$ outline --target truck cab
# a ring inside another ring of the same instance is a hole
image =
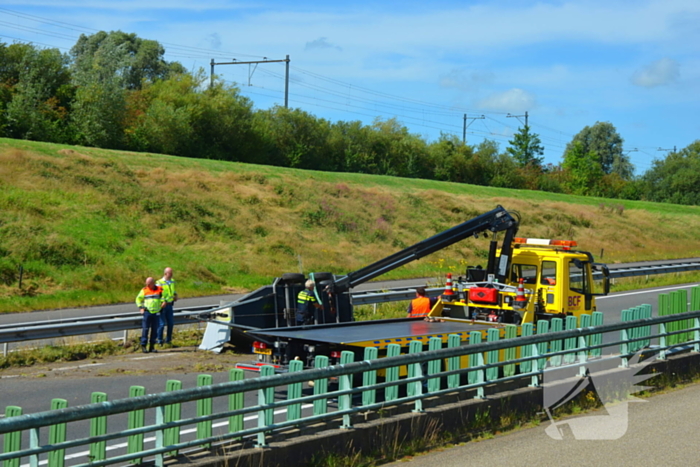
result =
[[[522,313],[522,322],[534,322],[538,320],[571,315],[578,316],[596,311],[595,296],[609,293],[609,284],[606,265],[594,263],[590,253],[574,250],[577,245],[576,241],[539,239],[515,238],[513,244],[513,256],[509,279],[509,283],[517,285],[522,277],[524,289],[530,292],[531,299]],[[593,273],[597,270],[603,272],[601,283],[595,283]]]
[[[575,250],[577,242],[569,240],[556,240],[515,237],[511,245],[512,256],[507,273],[500,282],[494,274],[488,275],[485,269],[467,269],[466,279],[457,279],[459,294],[442,298],[442,305],[431,312],[431,317],[470,319],[514,324],[535,323],[541,319],[589,314],[596,311],[595,296],[609,293],[608,271],[606,265],[594,263],[591,253]],[[600,283],[593,281],[596,270],[602,273]],[[499,250],[496,255],[501,256],[503,250]]]

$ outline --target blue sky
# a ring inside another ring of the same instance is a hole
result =
[[[528,112],[529,124],[545,145],[545,162],[559,164],[566,144],[582,129],[599,121],[612,123],[626,142],[624,146],[639,175],[674,147],[680,149],[700,138],[700,3],[696,0],[570,1],[360,1],[347,3],[311,1],[216,1],[152,0],[98,1],[6,0],[0,7],[0,42],[23,41],[68,52],[80,35],[120,29],[164,44],[167,60],[179,61],[192,71],[202,68],[208,76],[211,62],[247,61],[290,57],[289,104],[331,121],[360,120],[369,125],[375,118],[395,118],[413,132],[433,142],[444,132],[462,138],[466,113],[468,144],[494,139],[503,151]],[[284,63],[217,65],[214,72],[229,83],[237,83],[258,109],[284,104]]]

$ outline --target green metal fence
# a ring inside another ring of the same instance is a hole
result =
[[[85,451],[82,457],[71,458],[71,465],[95,466],[153,461],[160,467],[168,457],[187,450],[208,449],[219,443],[241,442],[260,447],[267,446],[276,434],[325,421],[330,428],[351,428],[356,415],[382,410],[395,405],[411,403],[415,411],[422,411],[424,398],[470,390],[474,397],[485,397],[487,387],[525,377],[531,385],[539,385],[544,370],[553,365],[577,365],[582,375],[588,361],[601,358],[604,346],[619,349],[617,357],[624,366],[637,350],[648,347],[654,338],[659,341],[658,358],[664,358],[669,348],[686,345],[696,352],[700,350],[700,311],[686,312],[688,304],[681,298],[660,297],[660,317],[651,318],[651,307],[645,305],[622,311],[622,322],[603,326],[601,313],[575,318],[523,325],[520,337],[516,337],[516,327],[505,326],[505,340],[498,329],[488,333],[486,342],[481,342],[481,332],[472,332],[469,345],[460,345],[460,336],[449,336],[446,348],[439,338],[431,339],[425,352],[422,342],[412,342],[404,355],[399,345],[389,345],[387,358],[377,358],[377,348],[366,348],[363,361],[354,362],[354,352],[343,351],[339,365],[329,367],[327,357],[316,358],[316,368],[302,371],[302,362],[291,362],[288,373],[275,375],[273,366],[264,366],[258,378],[245,379],[242,370],[230,370],[228,382],[214,384],[210,375],[199,375],[196,388],[182,388],[181,381],[169,380],[164,394],[145,394],[142,386],[132,386],[127,399],[109,401],[106,393],[93,393],[91,404],[69,408],[65,400],[56,398],[47,412],[24,414],[19,406],[6,406],[4,419],[0,419],[0,432],[3,436],[1,460],[4,467],[18,466],[23,458],[33,466],[45,461],[49,467],[66,465],[66,453],[79,447]],[[89,421],[89,438],[66,439],[67,426],[77,421]],[[128,416],[127,429],[109,432],[110,416]],[[106,443],[117,440],[126,441],[122,452],[110,456]],[[182,404],[196,404],[196,416],[182,418]],[[213,413],[214,398],[227,398],[227,410]],[[700,310],[700,291],[692,290],[691,309]],[[603,344],[603,333],[620,333],[619,341]],[[245,406],[244,393],[257,394],[257,401]],[[181,434],[184,427],[192,428],[194,439],[184,439]],[[213,422],[218,420],[227,427],[214,433]],[[314,381],[312,391],[303,392],[303,384]],[[46,439],[40,439],[41,428],[49,428]],[[152,445],[144,440],[145,434],[153,438]]]

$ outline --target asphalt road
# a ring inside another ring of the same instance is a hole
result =
[[[467,466],[536,467],[590,466],[633,467],[657,466],[682,467],[700,465],[700,450],[696,428],[700,419],[700,383],[629,404],[628,424],[625,434],[617,440],[577,440],[570,431],[560,441],[552,438],[544,431],[551,425],[548,421],[534,428],[523,429],[477,442],[469,442],[462,445],[391,463],[385,466],[422,467],[463,467]],[[604,415],[601,410],[581,417]]]
[[[138,311],[134,302],[109,305],[103,305],[91,307],[71,308],[35,311],[23,313],[0,313],[0,325],[45,321],[52,322],[59,320],[91,316],[112,315],[126,313],[134,313]],[[215,305],[232,302],[244,296],[241,294],[230,294],[179,299],[174,309],[202,306]],[[426,286],[426,279],[409,279],[392,281],[372,282],[363,284],[353,289],[354,291],[375,290],[390,288]],[[138,291],[135,288],[134,297]]]

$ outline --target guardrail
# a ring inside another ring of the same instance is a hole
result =
[[[660,274],[665,274],[685,272],[700,270],[700,262],[684,262],[680,263],[656,264],[652,266],[637,266],[615,265],[610,266],[610,279],[642,276]],[[383,303],[395,301],[405,301],[415,298],[415,287],[411,288],[406,288],[387,290],[372,290],[361,292],[356,292],[352,294],[352,300],[354,305],[369,305],[377,303]],[[440,295],[444,291],[444,287],[426,289],[427,295],[433,297]],[[594,273],[594,278],[598,278],[602,277],[602,273]]]
[[[142,315],[138,312],[114,315],[105,315],[97,317],[89,317],[47,322],[32,322],[4,325],[0,325],[0,343],[4,344],[17,342],[52,339],[74,336],[123,331],[142,328]],[[193,324],[192,318],[203,312],[219,308],[219,305],[207,305],[176,310],[174,316],[176,325]]]
[[[700,262],[684,262],[682,263],[677,263],[659,264],[652,266],[633,266],[617,265],[609,266],[610,270],[610,277],[613,278],[635,277],[648,275],[661,274],[676,273],[694,271],[700,270]]]
[[[24,323],[0,326],[0,344],[37,340],[55,339],[64,337],[140,329],[142,325],[141,316],[138,312],[96,317],[89,317],[39,323]],[[659,265],[627,267],[621,264],[610,269],[610,278],[618,278],[684,272],[700,270],[700,262],[685,262]],[[351,292],[353,305],[365,305],[410,300],[415,297],[415,287],[403,287],[386,290],[372,290]],[[219,309],[220,305],[208,305],[204,306],[176,309],[174,315],[176,325],[191,324],[193,319],[201,312]],[[428,296],[433,297],[438,296],[444,291],[444,287],[426,289]],[[5,347],[4,353],[8,352]]]
[[[64,399],[53,400],[58,410],[22,415],[20,406],[6,407],[6,419],[0,419],[0,432],[4,437],[4,449],[0,457],[9,466],[17,466],[22,458],[28,458],[31,465],[38,465],[45,457],[50,467],[64,465],[68,448],[86,447],[90,449],[72,457],[88,461],[79,466],[99,466],[153,458],[156,466],[163,466],[166,458],[184,449],[209,449],[216,443],[233,442],[264,447],[278,434],[291,435],[288,430],[327,421],[330,428],[352,428],[360,413],[364,419],[380,410],[411,403],[415,412],[423,411],[423,400],[471,390],[477,398],[484,398],[485,387],[525,378],[532,385],[540,385],[550,370],[563,367],[573,369],[583,376],[586,368],[604,359],[624,367],[654,340],[658,339],[655,358],[663,360],[670,349],[683,345],[700,352],[700,311],[687,312],[687,292],[679,291],[660,296],[660,316],[652,319],[650,304],[623,311],[623,322],[590,327],[591,322],[603,317],[583,315],[578,323],[575,317],[540,322],[536,330],[530,322],[522,326],[520,337],[515,338],[517,328],[512,325],[490,330],[484,343],[480,331],[471,331],[468,345],[461,345],[459,336],[449,336],[444,348],[441,338],[432,338],[428,344],[430,350],[424,353],[422,341],[410,342],[408,354],[400,355],[400,345],[390,343],[387,357],[377,359],[377,348],[366,348],[362,361],[354,362],[354,352],[344,351],[337,366],[329,366],[327,357],[317,357],[315,369],[302,371],[302,361],[293,361],[287,374],[275,375],[273,366],[263,366],[260,378],[244,380],[242,370],[231,370],[231,381],[212,385],[210,375],[200,375],[198,388],[180,389],[174,384],[170,393],[143,395],[143,387],[132,387],[133,397],[110,402],[103,393],[94,393],[92,404],[68,408]],[[66,441],[66,423],[91,421],[91,436]],[[107,416],[128,416],[128,427],[111,433],[107,432]],[[106,442],[125,439],[120,453],[107,457]],[[196,403],[196,417],[179,418],[181,404]],[[228,410],[213,412],[213,398],[228,398]],[[243,393],[257,391],[258,403],[244,407]],[[603,344],[602,334],[620,331],[620,341]],[[700,287],[692,289],[691,307],[700,310]],[[302,383],[314,380],[313,394],[303,396]],[[602,348],[618,346],[619,354],[602,356]],[[223,419],[226,428],[214,434],[212,422]],[[192,427],[193,437],[183,441],[181,428]],[[145,434],[154,434],[153,447],[144,447]],[[338,390],[329,390],[330,378],[338,378]],[[353,386],[354,377],[362,377],[362,386]],[[48,428],[48,440],[41,438],[42,428]],[[337,399],[337,408],[329,405],[329,399]],[[246,425],[242,417],[253,415]],[[377,383],[380,370],[385,380]],[[150,409],[148,425],[145,415]]]

